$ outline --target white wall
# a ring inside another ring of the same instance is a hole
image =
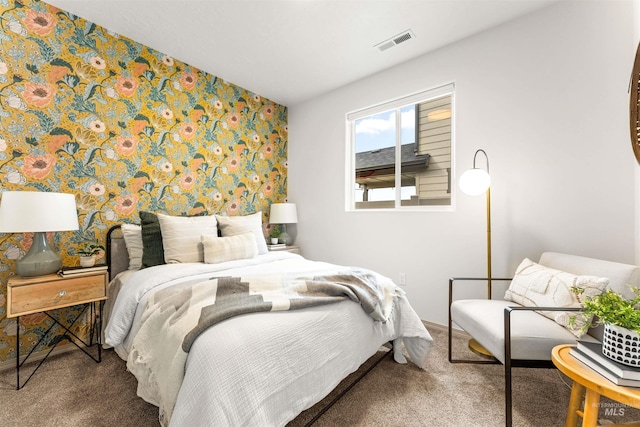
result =
[[[406,272],[408,297],[421,318],[446,325],[448,277],[454,276],[484,276],[486,269],[485,198],[457,194],[454,212],[345,212],[345,113],[453,81],[456,85],[456,145],[455,178],[471,165],[475,149],[484,148],[489,155],[492,179],[493,277],[510,276],[523,257],[537,259],[544,250],[560,251],[631,263],[635,262],[636,165],[629,143],[627,86],[634,56],[632,1],[564,2],[362,80],[308,102],[289,108],[289,200],[298,203],[297,243],[308,258],[373,268],[397,281],[400,272]]]

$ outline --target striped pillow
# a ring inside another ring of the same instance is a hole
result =
[[[217,235],[202,235],[201,238],[204,250],[204,262],[211,264],[234,260],[255,258],[258,254],[258,246],[252,231],[246,232],[226,237],[217,237]]]
[[[259,255],[260,254],[266,254],[268,250],[262,227],[262,211],[257,212],[257,213],[239,216],[231,216],[231,217],[216,215],[221,234],[224,237],[231,236],[248,231],[252,231],[255,237]]]
[[[215,216],[200,216],[190,217],[172,216],[161,214],[157,214],[161,230],[165,262],[172,263],[204,262],[204,254],[200,237],[203,233],[217,235],[217,222]]]
[[[142,266],[143,247],[142,234],[142,229],[140,225],[130,224],[122,224],[121,227],[122,234],[124,239],[129,258],[129,265],[128,269],[133,270],[139,270]]]

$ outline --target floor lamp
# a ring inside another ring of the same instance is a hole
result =
[[[489,160],[485,150],[479,149],[474,153],[473,164],[473,168],[464,172],[460,178],[459,185],[461,190],[466,194],[472,196],[476,196],[485,193],[486,197],[487,250],[487,298],[491,299],[492,291],[491,230],[490,189]],[[492,356],[490,352],[473,339],[469,343],[469,348],[476,353],[485,356]],[[476,160],[479,153],[483,154],[486,160],[486,171],[476,167]]]

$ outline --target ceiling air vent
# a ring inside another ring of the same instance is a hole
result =
[[[415,38],[414,34],[411,30],[407,30],[397,35],[374,46],[380,50],[380,51],[384,51],[399,44],[411,39]]]

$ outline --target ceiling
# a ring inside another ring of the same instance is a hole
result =
[[[558,0],[46,0],[51,4],[88,20],[283,105],[291,106],[446,45],[546,6]],[[374,46],[409,29],[413,32],[415,38],[381,52]]]

